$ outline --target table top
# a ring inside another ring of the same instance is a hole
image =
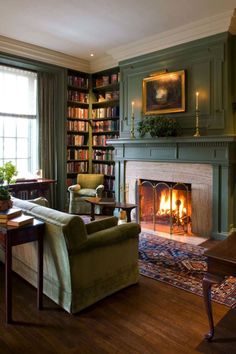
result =
[[[89,203],[97,205],[108,206],[116,208],[133,208],[137,206],[136,204],[125,203],[121,202],[116,202],[114,199],[110,198],[105,198],[92,197],[84,199]]]
[[[212,259],[216,259],[217,260],[226,262],[231,263],[236,265],[236,231],[234,231],[224,240],[220,242],[215,246],[204,252],[204,255]]]
[[[44,223],[44,222],[35,218],[33,219],[33,223],[23,225],[18,227],[14,226],[8,226],[7,224],[1,223],[0,224],[0,233],[5,233],[9,231],[23,229],[28,229],[33,227],[37,227],[45,224]]]

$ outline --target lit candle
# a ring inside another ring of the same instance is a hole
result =
[[[131,104],[132,106],[132,115],[134,115],[134,102],[133,100]]]
[[[199,92],[196,92],[196,110],[198,110],[198,102],[199,96]]]

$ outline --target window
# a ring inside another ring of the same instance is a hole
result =
[[[28,176],[36,171],[38,163],[37,158],[37,136],[36,127],[37,105],[37,73],[10,67],[0,65],[0,165],[8,161],[10,161],[17,166],[18,176],[24,177]]]

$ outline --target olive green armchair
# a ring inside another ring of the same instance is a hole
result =
[[[85,201],[86,198],[91,197],[102,197],[103,192],[104,188],[104,174],[77,174],[77,184],[69,187],[68,190],[70,195],[69,200],[69,214],[91,214],[91,205]],[[99,206],[95,206],[95,214],[100,214],[101,210]]]

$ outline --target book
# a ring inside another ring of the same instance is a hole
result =
[[[12,208],[8,209],[4,211],[0,211],[0,223],[5,223],[10,219],[14,218],[21,215],[22,211],[21,209],[17,208]]]
[[[22,214],[22,215],[19,216],[15,218],[8,220],[7,223],[8,226],[15,226],[17,227],[29,224],[32,224],[34,219],[34,217]]]

